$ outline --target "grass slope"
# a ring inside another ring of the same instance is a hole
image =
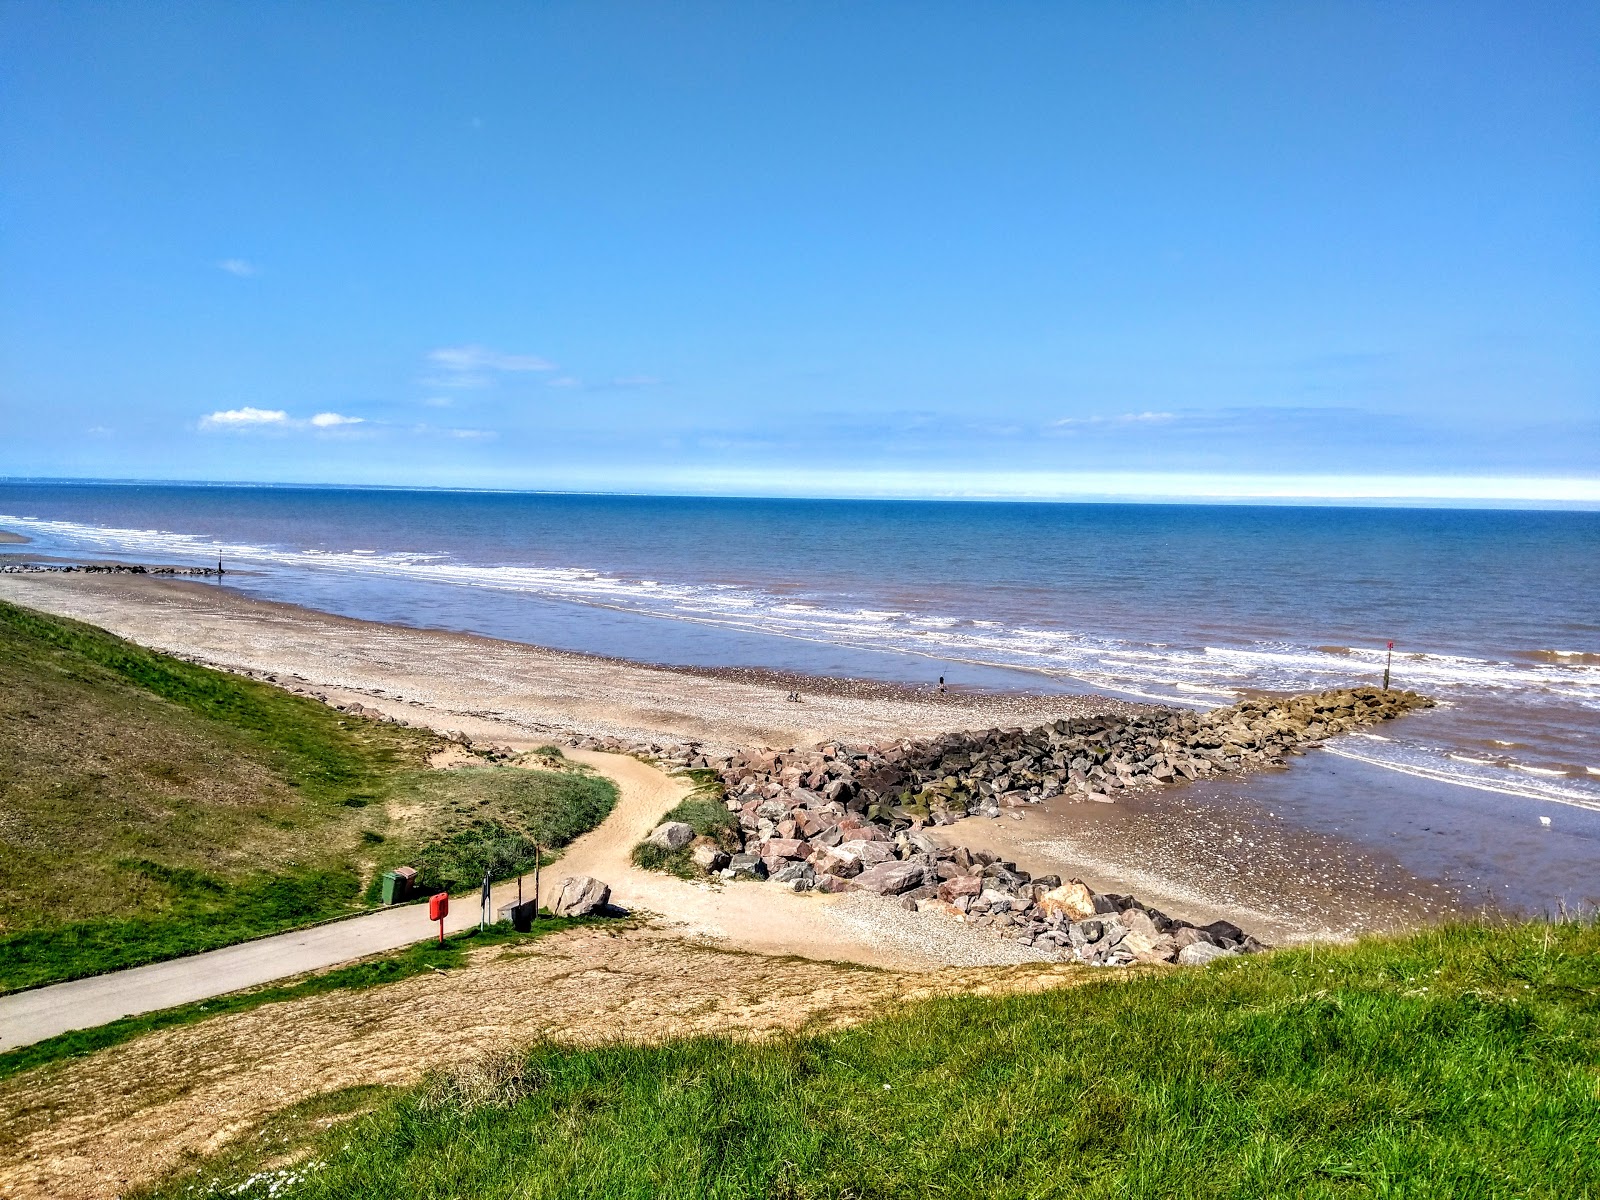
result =
[[[604,817],[616,795],[609,782],[559,771],[487,770],[431,772],[424,766],[435,736],[425,731],[351,718],[308,698],[159,654],[89,626],[0,602],[0,862],[0,991],[74,978],[203,950],[358,910],[375,898],[378,871],[407,860],[450,865],[446,884],[481,878],[484,863],[509,872],[528,862],[533,839],[556,847]],[[497,858],[472,839],[491,823],[499,838],[523,839]]]
[[[657,1046],[543,1047],[464,1084],[459,1074],[383,1098],[366,1093],[350,1106],[371,1109],[330,1129],[308,1118],[277,1121],[270,1136],[166,1181],[150,1195],[325,1198],[388,1195],[494,1198],[981,1197],[990,1200],[1054,1197],[1600,1197],[1600,929],[1589,926],[1458,927],[1334,950],[1290,951],[1030,996],[937,999],[852,1030],[754,1043],[704,1039]]]

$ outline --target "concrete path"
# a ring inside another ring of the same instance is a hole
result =
[[[542,902],[551,904],[563,878],[589,874],[611,885],[613,902],[631,910],[650,913],[669,931],[744,951],[917,970],[950,965],[1002,964],[1037,959],[1039,954],[935,915],[908,913],[873,896],[800,894],[777,886],[711,886],[633,867],[630,850],[688,793],[689,785],[631,757],[569,750],[567,756],[597,769],[619,785],[618,803],[600,826],[574,841],[544,874]],[[0,997],[0,1052],[72,1030],[98,1026],[122,1017],[175,1007],[396,949],[436,935],[425,905],[408,905],[179,959]],[[474,893],[453,899],[446,932],[468,928],[479,921],[478,896]],[[492,889],[494,908],[517,898],[514,881]]]
[[[171,1008],[389,951],[437,936],[438,924],[427,920],[427,905],[406,905],[294,932],[276,935],[208,952],[0,997],[0,1052],[26,1045],[75,1029],[91,1028],[123,1017]],[[567,860],[591,838],[612,847],[632,835],[628,848],[643,835],[633,833],[642,824],[646,832],[686,792],[683,784],[636,760],[619,756],[572,753],[618,781],[621,795],[615,811],[601,827],[572,844],[566,856],[544,872],[542,902],[550,905],[562,878],[588,870]],[[477,893],[453,898],[445,926],[447,934],[475,926],[481,916]],[[513,881],[492,888],[492,909],[516,899],[518,885]],[[530,876],[525,894],[532,899]]]

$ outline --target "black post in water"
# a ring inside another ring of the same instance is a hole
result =
[[[1392,660],[1392,653],[1394,645],[1394,641],[1390,639],[1387,643],[1387,654],[1383,685],[1383,690],[1386,691],[1390,689],[1390,680]]]

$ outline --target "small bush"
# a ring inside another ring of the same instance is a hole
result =
[[[638,843],[630,853],[633,864],[645,870],[666,870],[670,861],[674,858],[674,853],[661,846],[647,841]]]

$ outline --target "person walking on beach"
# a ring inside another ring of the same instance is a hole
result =
[[[940,676],[938,680],[938,691],[940,695],[945,695],[947,692],[944,676]]]

